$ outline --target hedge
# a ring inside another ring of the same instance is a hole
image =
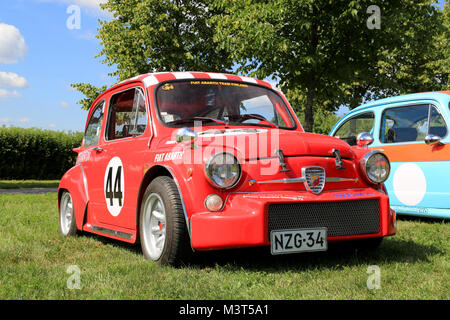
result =
[[[0,179],[37,179],[41,180],[60,179],[65,172],[75,164],[77,155],[72,149],[81,145],[83,133],[79,132],[62,132],[32,128],[28,129],[15,127],[6,127],[4,126],[0,128]]]

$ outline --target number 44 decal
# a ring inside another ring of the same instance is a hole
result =
[[[110,202],[110,206],[113,206],[113,199],[115,198],[119,200],[119,206],[122,206],[122,201],[121,180],[121,174],[122,168],[123,167],[119,166],[115,175],[114,190],[112,190],[112,182],[113,168],[111,167],[109,168],[107,177],[107,181],[105,191],[105,196]]]
[[[104,192],[106,204],[109,211],[111,215],[115,216],[119,215],[121,210],[123,206],[125,196],[124,191],[124,173],[122,161],[119,157],[115,157],[110,160],[105,171],[104,184]]]

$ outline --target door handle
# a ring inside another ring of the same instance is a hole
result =
[[[105,151],[105,150],[99,147],[95,147],[91,150],[95,150],[97,152],[101,152]]]

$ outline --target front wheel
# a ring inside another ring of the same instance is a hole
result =
[[[174,181],[170,177],[164,176],[156,178],[150,183],[145,192],[141,203],[140,222],[139,226],[141,247],[144,255],[147,260],[152,260],[161,265],[178,264],[186,260],[192,252],[190,245],[181,199]]]

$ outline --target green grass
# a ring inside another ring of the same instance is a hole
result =
[[[0,180],[0,189],[8,189],[29,188],[41,188],[54,187],[58,187],[59,183],[59,180]]]
[[[329,252],[278,256],[271,256],[266,249],[247,249],[204,253],[197,256],[195,262],[184,268],[163,267],[145,261],[138,245],[131,245],[87,234],[75,237],[64,238],[59,234],[58,226],[56,193],[36,195],[0,195],[0,299],[326,299],[450,299],[450,280],[449,247],[450,225],[445,222],[433,220],[400,220],[398,235],[385,240],[379,249],[374,252],[355,251],[345,246],[330,246]],[[381,289],[369,290],[366,283],[369,276],[366,268],[376,264],[380,269]],[[68,289],[67,282],[71,275],[66,272],[70,265],[77,265],[81,272],[81,289]]]

